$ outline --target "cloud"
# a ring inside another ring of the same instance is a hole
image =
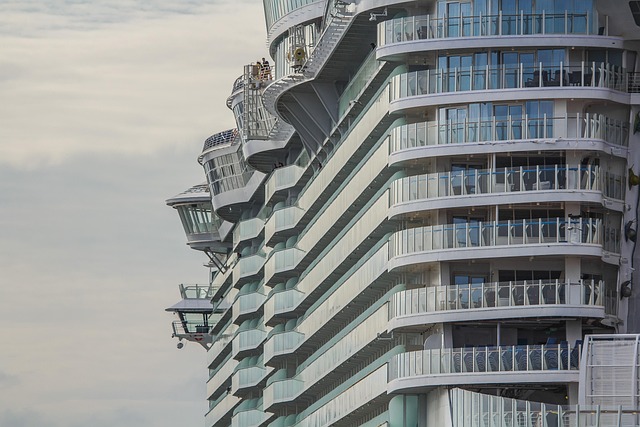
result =
[[[195,162],[206,136],[234,125],[233,116],[224,104],[235,78],[241,74],[243,65],[265,55],[264,28],[260,2],[170,2],[24,0],[0,3],[0,100],[0,168],[0,333],[4,343],[0,363],[0,424],[15,427],[150,426],[200,425],[205,411],[206,354],[194,345],[177,352],[170,336],[171,316],[163,310],[178,301],[177,284],[207,281],[204,256],[188,249],[176,212],[163,204],[164,200],[204,180],[202,168]]]
[[[96,155],[118,152],[140,155],[150,153],[159,147],[175,146],[191,140],[203,140],[207,135],[235,126],[232,114],[224,105],[234,79],[242,73],[243,65],[265,55],[264,32],[259,5],[239,2],[212,5],[196,2],[182,4],[176,14],[169,2],[155,2],[156,8],[148,11],[137,2],[110,2],[94,10],[93,2],[86,4],[68,3],[58,15],[46,8],[57,2],[45,2],[45,8],[32,11],[8,7],[16,26],[27,25],[27,34],[0,34],[0,98],[12,101],[0,103],[0,162],[30,168],[44,164],[59,163],[75,153],[90,153]],[[92,16],[113,16],[108,25],[103,23],[88,28],[74,24],[76,17],[84,17],[86,13],[64,14],[64,9],[92,8],[85,19],[90,21]],[[104,10],[118,11],[118,17]],[[7,5],[0,7],[1,17]],[[239,19],[243,26],[237,29]]]

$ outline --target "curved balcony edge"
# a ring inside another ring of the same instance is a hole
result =
[[[391,100],[389,104],[389,113],[400,113],[405,110],[424,107],[475,102],[481,103],[486,102],[496,102],[518,100],[546,100],[569,99],[595,99],[601,101],[608,101],[626,105],[631,104],[631,94],[607,88],[591,87],[579,87],[564,86],[560,87],[551,87],[473,90],[416,95]]]
[[[427,158],[474,154],[489,154],[507,152],[543,151],[547,150],[554,151],[558,150],[577,151],[596,151],[622,158],[628,157],[629,149],[625,147],[612,144],[600,139],[568,138],[554,138],[531,140],[515,140],[468,142],[411,147],[397,150],[389,154],[389,166],[394,166],[400,163],[418,159]]]
[[[538,35],[513,35],[491,36],[477,36],[450,38],[406,40],[383,45],[380,44],[376,51],[376,60],[393,60],[397,57],[417,52],[434,51],[452,51],[460,49],[515,48],[531,48],[537,46],[551,47],[558,46],[563,48],[567,46],[597,48],[622,48],[624,40],[622,37],[578,34],[543,34]]]
[[[275,51],[274,43],[291,28],[309,21],[322,17],[324,12],[325,2],[319,0],[292,10],[274,21],[267,31],[266,43],[272,56]]]
[[[461,373],[418,376],[407,378],[394,379],[389,381],[387,387],[387,392],[390,393],[424,392],[429,389],[439,387],[444,385],[451,386],[467,385],[502,384],[560,383],[562,384],[579,382],[579,371],[559,371],[523,371],[507,372],[475,373],[465,372]]]
[[[386,329],[392,331],[400,329],[439,323],[451,323],[461,321],[480,321],[508,319],[554,317],[572,317],[598,319],[602,319],[606,317],[604,306],[595,306],[572,304],[558,304],[556,305],[543,305],[492,307],[472,309],[465,309],[445,311],[427,312],[405,315],[391,318]]]
[[[604,251],[600,244],[582,244],[565,242],[563,243],[545,243],[537,245],[524,244],[520,245],[473,247],[444,249],[427,252],[420,252],[395,256],[390,258],[388,262],[388,270],[391,272],[402,267],[413,265],[447,261],[462,260],[486,259],[545,256],[578,256],[599,258],[608,263],[618,265],[619,255]]]
[[[389,220],[399,216],[416,212],[474,206],[516,204],[535,202],[545,203],[550,202],[573,202],[598,204],[615,211],[623,212],[625,204],[623,200],[615,200],[604,197],[600,190],[562,190],[551,189],[547,190],[536,190],[517,192],[507,192],[480,194],[473,194],[431,198],[391,204],[388,215]]]

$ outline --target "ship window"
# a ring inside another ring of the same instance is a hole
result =
[[[640,26],[640,1],[629,1],[629,6],[631,10],[636,25]]]

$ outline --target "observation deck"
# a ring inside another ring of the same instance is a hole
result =
[[[229,250],[229,245],[221,241],[220,228],[226,228],[230,225],[215,214],[212,207],[209,189],[206,183],[204,183],[193,187],[167,200],[166,204],[177,210],[187,238],[187,244],[193,249],[210,252],[225,253]]]
[[[215,134],[205,141],[202,153],[197,160],[204,167],[210,189],[212,205],[217,215],[230,222],[238,222],[243,208],[252,203],[261,200],[258,189],[265,177],[263,173],[253,170],[246,162],[241,151],[241,138],[236,128]]]

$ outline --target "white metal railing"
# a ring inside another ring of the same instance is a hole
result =
[[[399,354],[393,357],[388,363],[388,370],[389,380],[419,376],[423,376],[447,374],[510,372],[521,371],[542,371],[579,370],[581,346],[571,347],[566,344],[481,347],[430,349]],[[503,381],[499,377],[495,377],[496,382]]]
[[[413,201],[433,198],[463,195],[471,195],[548,190],[574,190],[597,191],[602,192],[603,196],[618,200],[623,200],[625,192],[625,181],[623,176],[602,172],[599,166],[590,165],[584,166],[554,165],[488,169],[472,169],[411,176],[398,179],[390,185],[390,201],[392,205]]]
[[[180,284],[179,286],[181,297],[184,299],[211,299],[213,295],[214,295],[218,288],[210,285],[201,285],[195,284],[191,285],[185,284]]]
[[[562,305],[569,304],[593,306],[602,306],[605,298],[604,291],[604,284],[600,281],[584,280],[574,283],[567,283],[556,280],[552,281],[517,281],[451,285],[424,287],[402,291],[394,294],[390,299],[389,314],[390,319],[403,316],[434,312],[457,310],[468,310],[499,307],[513,307],[547,305]]]
[[[586,113],[573,116],[532,118],[527,115],[521,117],[511,116],[503,118],[493,117],[486,119],[466,119],[462,121],[434,121],[414,123],[393,128],[390,134],[390,153],[414,148],[437,145],[493,141],[504,141],[560,138],[599,139],[620,146],[628,146],[629,121],[616,120],[599,114],[592,114]]]
[[[489,14],[467,15],[461,14],[457,16],[445,15],[441,17],[426,15],[402,17],[378,23],[378,46],[414,40],[435,39],[462,37],[471,37],[521,35],[554,34],[608,35],[608,17],[602,17],[604,27],[598,27],[597,11],[595,20],[592,12],[574,12],[565,10],[563,14],[543,11],[539,13],[525,13],[521,11],[516,14]]]
[[[460,389],[451,389],[450,394],[451,409],[453,427],[603,427],[637,427],[640,423],[639,413],[636,407],[610,406],[584,406],[580,405],[562,406],[530,401],[519,400],[478,393]]]
[[[191,341],[196,341],[204,343],[212,343],[212,336],[208,334],[211,325],[206,325],[202,322],[186,321],[177,320],[172,322],[173,337],[184,338]]]
[[[391,94],[391,101],[419,95],[424,95],[466,91],[563,86],[568,87],[596,87],[622,91],[627,91],[627,74],[624,68],[609,64],[592,62],[583,62],[576,64],[566,64],[562,62],[552,65],[545,65],[541,62],[537,64],[506,64],[494,66],[487,65],[448,69],[433,69],[416,71],[402,74],[393,77],[390,82]]]
[[[471,222],[420,227],[407,229],[396,232],[390,237],[389,254],[390,258],[420,252],[462,248],[520,245],[529,245],[559,243],[588,244],[601,245],[604,250],[619,254],[620,240],[620,229],[603,227],[602,220],[597,218],[579,218],[544,218],[528,220],[516,220],[480,222]]]

